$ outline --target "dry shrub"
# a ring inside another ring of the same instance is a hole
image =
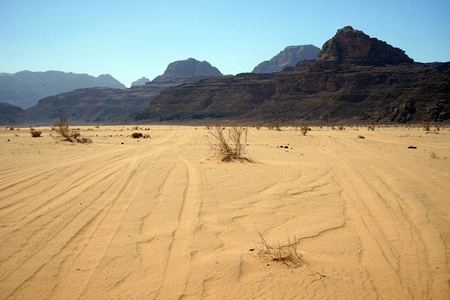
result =
[[[34,130],[30,130],[30,133],[32,137],[41,137],[42,131]]]
[[[130,135],[132,136],[130,137],[138,139],[144,136],[143,135],[143,134],[139,132],[136,132]]]
[[[297,250],[300,240],[294,236],[294,240],[291,242],[288,237],[288,243],[282,245],[279,243],[275,246],[269,245],[266,241],[261,233],[259,233],[261,240],[256,246],[259,251],[259,255],[270,259],[271,261],[283,263],[285,265],[290,268],[296,268],[302,266],[306,266],[311,273],[311,275],[316,277],[315,281],[321,280],[321,279],[326,277],[326,275],[313,270],[308,262],[304,260],[298,250]]]
[[[270,125],[268,125],[268,129],[277,131],[281,131],[280,125],[280,121],[279,120],[277,121],[272,121]]]
[[[283,263],[289,267],[298,267],[301,265],[308,265],[308,263],[302,258],[297,250],[297,248],[299,241],[294,236],[294,240],[292,243],[288,238],[288,243],[283,245],[279,243],[275,247],[268,244],[261,233],[259,233],[262,241],[257,244],[257,247],[261,256],[267,257],[273,261]]]
[[[64,115],[60,115],[59,117],[59,121],[55,121],[51,127],[51,130],[56,132],[59,136],[63,138],[63,141],[76,142],[85,144],[87,143],[91,143],[93,142],[89,139],[85,138],[81,138],[81,136],[79,132],[72,130],[69,128],[69,124],[67,119]]]
[[[338,126],[338,130],[342,131],[343,129],[344,131],[344,126]]]
[[[305,136],[310,129],[308,127],[306,123],[302,123],[301,127],[300,130],[301,128],[301,133]]]
[[[133,125],[132,130],[139,130],[139,126],[134,126]]]
[[[222,161],[231,161],[233,160],[250,161],[249,159],[244,157],[244,151],[247,144],[247,127],[242,126],[235,124],[227,129],[217,124],[215,128],[211,134],[215,139],[218,144],[210,143],[211,147],[215,150],[219,152],[222,157]]]
[[[430,131],[430,124],[425,124],[423,127],[424,131]]]
[[[368,131],[374,131],[375,130],[375,126],[373,125],[368,125],[367,129],[368,127]]]

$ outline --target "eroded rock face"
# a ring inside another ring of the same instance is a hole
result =
[[[134,120],[187,120],[207,118],[221,118],[260,121],[281,120],[290,121],[299,120],[325,122],[345,121],[350,122],[367,122],[398,123],[448,120],[450,113],[450,63],[433,65],[415,63],[402,51],[350,27],[339,29],[335,36],[324,44],[317,60],[308,60],[299,62],[294,69],[287,68],[281,72],[269,74],[240,74],[236,76],[209,79],[163,91],[145,110],[134,115]]]
[[[414,61],[406,55],[404,51],[398,48],[393,47],[385,42],[368,36],[361,31],[355,30],[350,26],[346,26],[345,28],[339,29],[334,37],[326,42],[319,53],[317,60],[341,63],[373,65],[397,65],[403,63],[413,63]]]

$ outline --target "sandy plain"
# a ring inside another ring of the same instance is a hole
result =
[[[27,128],[11,130],[0,129],[0,299],[338,299],[450,299],[450,128],[427,133],[421,128],[379,127],[369,132],[366,127],[345,127],[343,131],[315,127],[305,136],[291,128],[283,127],[281,131],[249,128],[247,154],[254,163],[225,163],[216,158],[209,144],[210,132],[203,126],[140,126],[139,132],[151,135],[151,139],[132,139],[129,135],[134,132],[130,126],[80,127],[82,135],[93,140],[93,144],[85,145],[57,141],[50,137],[48,128],[36,128],[43,131],[43,138],[31,138]],[[298,239],[297,251],[308,264],[296,267],[273,261],[258,250],[261,237],[274,246]]]

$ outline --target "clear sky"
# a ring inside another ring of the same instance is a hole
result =
[[[402,49],[417,62],[450,61],[450,0],[388,0],[357,0],[351,1],[324,0],[320,1],[306,0],[260,0],[256,1],[236,0],[175,0],[120,1],[72,0],[0,0],[0,72],[14,73],[22,70],[39,71],[56,70],[93,75],[110,74],[127,86],[142,76],[152,79],[163,73],[169,63],[191,57],[201,61],[206,60],[225,74],[234,74],[251,71],[257,64],[272,57],[289,45],[313,44],[321,48],[324,42],[333,37],[338,29],[348,25]]]

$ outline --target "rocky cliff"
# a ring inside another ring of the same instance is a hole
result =
[[[282,71],[285,67],[292,67],[296,65],[299,61],[305,60],[316,59],[319,52],[321,49],[313,45],[301,45],[299,46],[288,46],[282,51],[278,54],[270,59],[259,64],[253,69],[252,73],[270,73]]]
[[[450,63],[430,65],[415,63],[403,51],[375,38],[371,38],[362,32],[348,26],[337,31],[336,35],[324,44],[316,60],[301,61],[292,70],[270,74],[245,74],[207,79],[198,82],[175,87],[163,92],[144,110],[133,115],[135,121],[153,121],[188,120],[210,118],[223,118],[262,122],[271,120],[331,122],[377,122],[390,123],[442,121],[450,120]]]

